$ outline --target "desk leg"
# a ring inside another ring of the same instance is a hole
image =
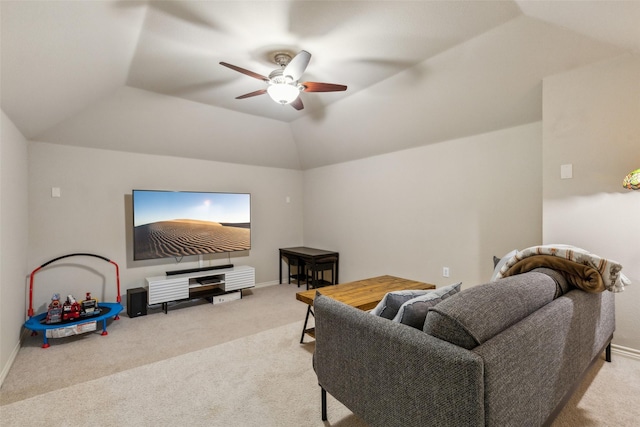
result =
[[[279,266],[279,284],[282,284],[282,255],[283,254],[279,253],[279,260],[278,258]]]
[[[307,326],[310,314],[314,316],[314,314],[311,308],[311,304],[310,306],[309,304],[303,327],[300,342],[300,344],[303,344],[304,338],[304,336],[307,331]]]
[[[312,266],[311,270],[312,278],[312,287],[313,289],[317,289],[317,278],[316,273],[317,275],[316,269],[316,265],[315,258],[313,258],[312,261]]]

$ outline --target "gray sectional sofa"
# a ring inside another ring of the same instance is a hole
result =
[[[606,358],[610,362],[610,344],[615,326],[613,292],[589,293],[568,285],[561,275],[541,270],[516,275],[466,289],[429,308],[422,330],[364,312],[318,294],[315,300],[316,337],[314,363],[322,395],[323,419],[327,419],[326,392],[333,396],[371,426],[530,426],[549,425],[560,411],[590,366],[606,350]]]

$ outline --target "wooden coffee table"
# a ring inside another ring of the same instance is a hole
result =
[[[309,318],[309,314],[314,315],[312,309],[314,299],[317,291],[323,295],[327,296],[351,306],[363,310],[370,310],[376,307],[377,305],[388,292],[403,290],[418,290],[435,289],[436,285],[386,275],[353,282],[313,289],[296,293],[296,299],[308,305],[308,308],[302,333],[300,343],[303,343],[305,333],[315,338],[315,328],[306,329]]]

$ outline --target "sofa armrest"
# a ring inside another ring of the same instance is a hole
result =
[[[325,390],[372,426],[426,426],[447,425],[484,426],[484,387],[482,359],[475,353],[431,336],[417,329],[381,318],[354,308],[319,294],[314,301],[316,337],[314,363],[319,383]]]
[[[608,291],[600,293],[590,293],[575,289],[549,303],[529,316],[473,350],[484,360],[486,384],[485,389],[485,418],[488,426],[523,425],[549,425],[568,400],[593,362],[610,342],[615,326],[615,305],[614,294]]]

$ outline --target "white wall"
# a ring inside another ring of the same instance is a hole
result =
[[[34,142],[29,149],[30,182],[29,187],[29,266],[34,267],[58,256],[78,252],[96,253],[113,260],[120,265],[121,294],[126,294],[126,289],[143,286],[145,277],[164,274],[165,271],[197,267],[197,257],[185,257],[179,265],[174,259],[155,261],[133,261],[131,253],[131,189],[138,189],[247,192],[252,194],[252,251],[232,254],[230,262],[236,265],[248,264],[256,268],[256,283],[277,281],[279,247],[294,246],[302,244],[302,171],[231,164],[172,157],[146,155]],[[68,259],[61,264],[88,265],[87,268],[52,268],[37,274],[33,291],[37,308],[43,309],[54,291],[64,293],[71,291],[83,297],[89,285],[84,281],[97,279],[101,294],[93,295],[110,302],[116,298],[114,269],[103,261],[86,257]],[[228,264],[227,255],[205,257],[207,265]],[[52,198],[51,187],[60,187],[61,198]],[[285,203],[288,195],[291,203]]]
[[[306,171],[304,189],[304,245],[340,251],[340,282],[387,274],[434,283],[438,286],[463,280],[463,288],[487,282],[492,274],[492,255],[501,256],[512,249],[540,244],[542,236],[541,211],[541,150],[542,126],[539,122],[513,128]],[[442,266],[449,266],[451,274],[449,278],[442,277]]]
[[[613,343],[640,351],[640,319],[638,312],[640,301],[640,191],[625,190],[621,185],[623,177],[632,170],[640,167],[640,56],[626,55],[618,58],[544,79],[543,182],[543,242],[548,243],[565,243],[581,247],[601,256],[620,262],[623,266],[623,272],[634,282],[624,292],[616,295],[616,330]],[[573,164],[574,179],[560,179],[560,164]]]
[[[27,273],[28,204],[27,187],[28,178],[27,157],[28,143],[2,110],[0,118],[0,279],[0,355],[0,385],[4,379],[19,348],[19,338],[25,318],[25,307],[23,303],[25,296],[25,277]]]

